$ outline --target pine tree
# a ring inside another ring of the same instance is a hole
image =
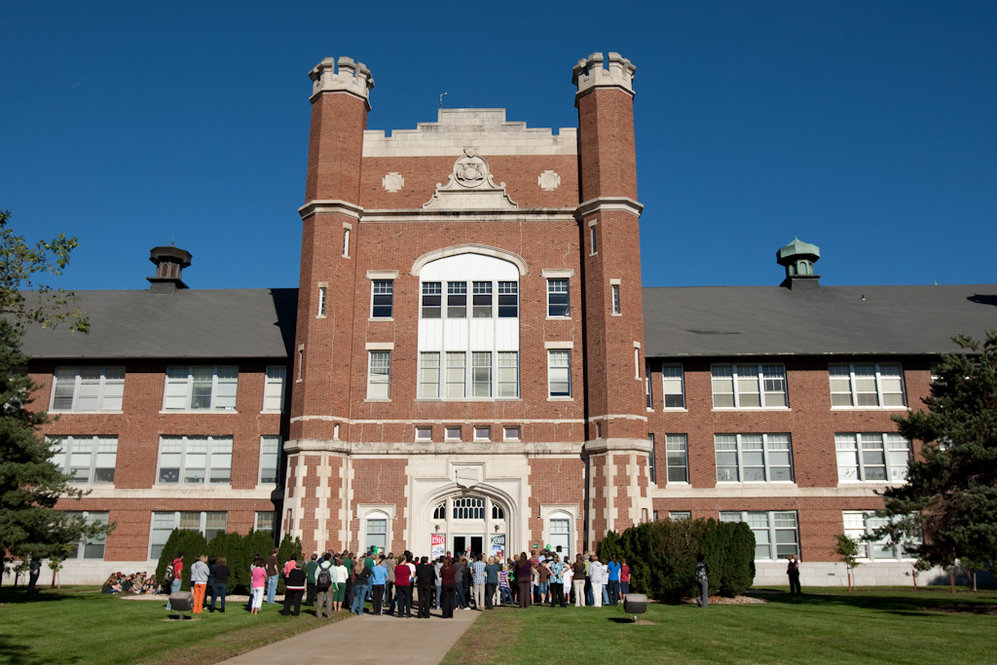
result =
[[[911,412],[905,417],[895,417],[900,433],[909,439],[923,441],[922,458],[909,463],[906,485],[885,490],[885,509],[879,514],[890,518],[891,523],[876,532],[875,537],[888,536],[894,544],[921,540],[921,544],[907,546],[921,561],[951,569],[958,560],[980,562],[997,560],[997,331],[991,330],[982,343],[965,336],[954,339],[968,353],[945,356],[937,369],[930,395],[923,401],[928,410]]]
[[[51,242],[38,242],[32,247],[8,227],[9,213],[0,210],[0,551],[9,559],[44,558],[63,558],[82,537],[97,537],[107,532],[107,527],[85,524],[81,516],[55,510],[58,499],[80,498],[84,493],[70,485],[71,477],[61,472],[52,461],[55,450],[38,432],[38,427],[49,420],[43,412],[31,410],[32,394],[37,387],[27,374],[27,357],[20,351],[24,327],[29,324],[50,326],[69,318],[72,329],[85,331],[88,323],[80,311],[68,311],[74,300],[72,295],[34,282],[37,274],[59,275],[65,267],[76,241],[61,235]]]

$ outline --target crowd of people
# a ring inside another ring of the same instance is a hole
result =
[[[115,572],[110,575],[101,587],[101,593],[110,594],[118,593],[138,595],[145,594],[162,594],[162,587],[156,580],[156,575],[148,575],[144,572],[139,572],[127,575],[122,572]]]
[[[286,588],[281,614],[299,616],[302,604],[314,607],[315,615],[320,618],[346,611],[362,616],[365,612],[408,618],[430,618],[430,610],[439,610],[442,618],[453,618],[454,610],[489,610],[503,605],[524,608],[537,603],[552,607],[617,605],[629,591],[630,569],[624,558],[609,557],[605,562],[594,554],[578,555],[572,560],[557,553],[537,549],[514,558],[468,554],[453,556],[449,553],[432,560],[426,556],[418,557],[407,551],[398,556],[370,551],[357,556],[351,552],[312,554],[308,560],[292,558],[282,564],[275,548],[269,557],[256,556],[250,570],[249,612],[258,615],[264,604],[277,604],[276,593],[279,579],[283,579]],[[190,577],[194,600],[193,613],[216,610],[216,599],[220,599],[218,610],[224,613],[229,571],[225,558],[200,555],[191,567]],[[182,552],[167,567],[167,577],[177,590],[183,569]]]

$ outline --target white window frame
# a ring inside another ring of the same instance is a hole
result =
[[[468,283],[465,281],[446,281],[446,297],[445,318],[450,319],[464,319],[468,318]]]
[[[262,412],[267,413],[282,413],[284,404],[285,388],[287,370],[286,366],[280,365],[271,365],[266,367],[265,372],[265,380]]]
[[[318,297],[316,318],[326,318],[327,298],[327,284],[321,283],[318,286]]]
[[[73,551],[68,554],[66,558],[72,560],[86,560],[91,561],[104,560],[106,548],[106,535],[95,538],[89,538],[83,537],[76,543]],[[88,524],[100,524],[106,526],[109,524],[109,511],[66,511],[76,515],[81,515]],[[87,552],[87,548],[99,546],[99,556],[88,556]]]
[[[462,427],[457,425],[449,425],[445,426],[444,439],[445,442],[462,442]]]
[[[366,400],[371,401],[390,401],[391,367],[391,349],[378,349],[368,348],[368,370],[367,393]]]
[[[272,533],[275,525],[275,511],[255,511],[254,516],[254,522],[253,531],[263,531],[268,533]]]
[[[566,319],[570,318],[570,281],[568,277],[547,277],[547,318],[554,319]]]
[[[201,412],[216,411],[234,413],[237,407],[239,370],[237,366],[169,366],[166,371],[163,407],[163,412]],[[208,407],[193,407],[195,385],[200,382],[195,379],[195,375],[203,375],[208,370],[211,374],[210,394],[208,396]],[[183,399],[183,406],[170,404]],[[231,394],[228,393],[231,386]]]
[[[280,435],[261,435],[258,474],[258,485],[271,485],[280,486],[280,454],[282,447],[282,439]],[[265,479],[264,472],[273,469],[273,480]]]
[[[350,239],[352,227],[352,224],[347,223],[343,222],[343,248],[342,257],[346,258],[350,258],[349,250],[350,246]]]
[[[118,436],[94,435],[53,435],[46,436],[46,440],[55,452],[51,461],[65,473],[73,476],[70,482],[74,484],[91,485],[114,485]],[[86,470],[86,478],[79,478],[74,470]],[[104,478],[98,480],[98,474]]]
[[[494,361],[494,353],[490,351],[471,351],[472,362],[470,376],[470,395],[474,398],[492,398],[494,393],[494,373],[493,369]]]
[[[906,547],[912,547],[919,543],[915,539],[901,543],[887,544],[888,535],[876,540],[865,541],[865,537],[871,537],[875,530],[889,523],[889,518],[877,517],[874,511],[842,511],[843,534],[855,540],[859,544],[860,552],[859,559],[869,561],[898,561],[902,560],[913,561],[917,556],[904,554]]]
[[[165,486],[202,486],[231,485],[233,450],[233,436],[210,436],[160,435],[157,459],[156,485]],[[190,458],[196,455],[204,455],[203,477],[199,480],[188,480],[187,476]],[[179,466],[164,466],[164,455],[179,455]],[[176,468],[177,477],[175,481],[163,480],[163,472]],[[229,475],[212,477],[217,473],[227,469]],[[227,459],[227,467],[223,462]]]
[[[720,511],[719,522],[746,522],[756,536],[755,561],[768,560],[773,561],[783,559],[791,554],[800,555],[799,523],[797,511]],[[787,534],[792,534],[792,540],[787,540]],[[793,520],[790,527],[790,516]]]
[[[650,483],[657,483],[656,449],[656,442],[654,433],[649,433],[648,436],[650,447],[648,462],[648,475]]]
[[[475,425],[473,428],[473,441],[478,442],[490,442],[492,429],[491,426],[485,425]]]
[[[666,410],[685,410],[686,405],[685,401],[684,384],[684,367],[680,364],[667,364],[661,366],[662,382],[662,390],[663,408]],[[676,395],[680,404],[676,405]],[[673,403],[669,404],[670,399]]]
[[[414,432],[414,440],[417,442],[432,442],[433,427],[430,425],[416,425]]]
[[[572,348],[556,347],[547,347],[548,400],[563,400],[572,399],[571,354]],[[555,391],[555,385],[559,386],[565,383],[568,389]]]
[[[713,399],[713,408],[717,410],[732,409],[788,409],[788,389],[785,365],[774,363],[737,363],[733,364],[711,364],[711,388]],[[732,403],[718,405],[718,396],[729,398]],[[776,381],[781,382],[782,390],[770,390]],[[718,388],[729,388],[731,392],[726,390],[718,391]],[[757,404],[751,403],[757,400]]]
[[[596,229],[597,225],[597,220],[593,220],[588,223],[589,229],[590,251],[588,256],[595,256],[598,252],[597,237],[597,233]]]
[[[519,281],[497,281],[497,318],[519,318]]]
[[[84,413],[107,412],[122,412],[122,407],[125,377],[125,366],[110,366],[108,367],[56,367],[53,373],[53,381],[49,408],[49,412],[80,412]],[[95,401],[96,408],[81,408],[81,402],[89,403]],[[70,403],[65,405],[67,397]]]
[[[716,433],[714,437],[717,478],[717,484],[736,483],[795,483],[795,472],[792,448],[792,439],[790,433]],[[735,454],[737,465],[721,464],[721,455]],[[763,478],[744,479],[747,473],[761,468]],[[775,471],[789,469],[789,478],[773,479],[773,475],[781,475]],[[748,464],[748,456],[754,457],[761,455],[761,464]],[[788,455],[788,464],[774,463],[772,459]],[[736,477],[732,478],[721,469],[734,469]],[[760,448],[755,447],[755,443],[760,444]],[[781,448],[784,443],[787,448]]]
[[[371,279],[371,296],[369,317],[373,320],[393,320],[394,280],[390,279],[379,279]],[[387,313],[383,313],[386,307]]]
[[[621,289],[621,280],[617,279],[610,279],[611,295],[611,316],[622,316]]]
[[[835,434],[835,449],[839,483],[905,483],[908,463],[912,458],[913,454],[911,442],[898,433],[882,432],[847,432]],[[884,478],[869,478],[873,468],[882,468]],[[881,454],[881,459],[875,461],[870,455]]]
[[[692,511],[668,511],[667,516],[670,521],[677,521],[685,519],[692,519]]]
[[[443,354],[447,365],[443,371],[445,394],[445,399],[464,399],[468,394],[468,373],[467,360],[468,352],[462,351],[448,351]]]
[[[210,542],[216,533],[227,531],[227,511],[153,511],[151,517],[149,544],[149,560],[158,559],[172,531],[177,528],[181,528],[198,531]],[[191,523],[195,515],[197,516],[198,526],[194,527]],[[157,533],[164,534],[161,542],[155,537]],[[182,517],[188,521],[186,526],[181,524]],[[214,524],[209,526],[209,517],[213,518]],[[223,518],[224,524],[219,524],[219,516]],[[157,529],[157,517],[160,523]],[[172,526],[165,526],[171,522]]]
[[[372,546],[376,546],[372,543],[372,536],[383,536],[383,545],[377,545],[382,548],[385,553],[390,543],[390,529],[391,519],[389,515],[382,511],[372,511],[363,518],[363,527],[364,538],[361,552],[368,552]],[[372,529],[383,526],[383,531]]]
[[[689,472],[688,439],[687,434],[666,434],[665,438],[666,456],[666,484],[689,484]],[[674,474],[676,478],[672,479]]]
[[[850,363],[830,363],[828,367],[831,409],[906,409],[906,393],[903,366],[898,362],[881,363],[877,362],[854,362]],[[874,381],[875,391],[860,391],[861,384],[870,380]],[[871,395],[875,395],[875,404],[861,404]],[[841,390],[840,383],[847,379],[848,383],[847,390]],[[888,390],[888,383],[896,382],[897,390]],[[860,371],[867,368],[872,370],[872,374],[865,374]],[[887,368],[896,370],[896,375],[885,372]]]
[[[520,442],[522,435],[522,428],[518,425],[511,426],[503,426],[503,441],[510,442]]]

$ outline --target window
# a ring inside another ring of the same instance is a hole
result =
[[[775,560],[787,557],[790,554],[799,555],[798,523],[796,511],[720,511],[720,522],[746,522],[755,536],[755,560]]]
[[[343,249],[342,256],[349,258],[349,253],[350,241],[351,227],[344,224],[343,243]]]
[[[258,484],[278,484],[279,456],[281,445],[281,436],[261,436],[259,472]]]
[[[884,482],[903,482],[906,478],[908,463],[912,456],[911,443],[898,433],[836,433],[835,444],[839,482],[856,482],[861,481]]]
[[[518,282],[510,281],[500,281],[498,284],[498,318],[513,318],[518,317]]]
[[[393,280],[372,280],[371,318],[391,318],[393,305]]]
[[[491,352],[472,352],[472,390],[471,395],[474,397],[491,397],[492,393],[492,356]]]
[[[379,553],[386,551],[388,521],[386,516],[382,513],[375,513],[376,516],[368,517],[365,521],[365,550],[370,550],[370,548],[376,548]]]
[[[687,435],[683,434],[668,434],[666,437],[666,456],[667,478],[668,483],[689,483],[688,454]]]
[[[421,317],[424,319],[437,319],[441,318],[442,291],[442,286],[440,282],[422,282],[422,298]]]
[[[548,391],[549,397],[571,397],[570,356],[570,349],[548,349]]]
[[[648,473],[650,482],[656,483],[656,448],[655,437],[653,433],[648,435],[650,446],[650,450],[648,462]]]
[[[473,429],[473,440],[479,442],[487,442],[491,440],[491,426],[475,426]]]
[[[503,429],[503,437],[504,441],[521,441],[521,428],[518,426],[505,426]]]
[[[491,516],[493,520],[504,520],[505,518],[504,509],[500,506],[493,503],[491,507]]]
[[[668,511],[668,519],[671,521],[675,521],[691,519],[692,515],[691,511]]]
[[[445,429],[445,440],[449,442],[460,442],[462,437],[461,428],[460,426],[447,426]]]
[[[485,504],[484,499],[477,497],[461,497],[452,500],[452,519],[461,519],[480,520],[485,518]]]
[[[236,407],[236,398],[238,378],[238,368],[234,366],[214,367],[167,367],[164,410],[197,410],[234,411]]]
[[[907,548],[911,548],[918,544],[914,541],[908,541],[898,544],[889,542],[889,537],[885,535],[878,539],[865,541],[865,537],[871,537],[876,530],[889,524],[889,518],[876,517],[874,511],[843,511],[844,534],[858,542],[859,546],[859,557],[872,560],[883,559],[895,560],[903,558],[915,558],[906,552]]]
[[[467,314],[467,282],[448,282],[447,287],[447,318],[466,318]]]
[[[432,441],[432,432],[433,428],[430,426],[417,426],[415,429],[415,441],[427,442]]]
[[[715,434],[715,443],[717,480],[721,482],[772,482],[793,480],[793,470],[790,435],[785,434]]]
[[[114,482],[116,459],[116,452],[118,441],[117,436],[72,436],[58,437],[46,437],[55,452],[52,462],[64,472],[72,476],[72,482],[82,484],[102,484]]]
[[[449,398],[463,398],[466,393],[466,369],[465,362],[466,354],[463,352],[446,352],[446,396]]]
[[[100,536],[96,538],[83,538],[75,544],[73,550],[68,554],[67,559],[100,560],[104,558],[106,536]],[[98,524],[106,526],[109,522],[109,513],[105,511],[66,511],[72,514],[81,516],[89,524]]]
[[[160,438],[158,482],[165,484],[230,484],[233,437],[193,436],[164,436]]]
[[[831,403],[832,407],[904,407],[905,401],[901,364],[863,363],[829,364]]]
[[[513,398],[519,397],[519,374],[518,351],[499,351],[497,354],[498,359],[497,380],[497,396]]]
[[[741,364],[737,365],[715,365],[711,367],[713,400],[714,408],[778,408],[787,406],[787,399],[785,369],[783,365]]]
[[[597,244],[596,223],[592,221],[589,226],[590,236],[590,255],[593,255],[597,253]]]
[[[121,411],[124,385],[125,371],[123,367],[89,367],[77,368],[61,367],[55,369],[50,411],[76,411],[85,412],[108,411]]]
[[[442,502],[444,503],[439,504],[434,511],[433,516],[433,520],[441,520],[446,519],[446,502]]]
[[[254,519],[254,531],[272,532],[274,525],[274,511],[256,511]]]
[[[492,318],[492,282],[480,281],[473,281],[473,287],[472,302],[473,318]]]
[[[286,373],[286,367],[282,366],[268,366],[266,369],[266,377],[264,390],[263,411],[268,412],[282,412],[284,400],[284,389]]]
[[[621,315],[621,307],[620,284],[616,283],[617,284],[611,284],[611,292],[612,314],[616,316]]]
[[[421,398],[438,398],[440,389],[440,352],[421,352],[419,356],[420,361],[419,368],[419,377],[418,396]]]
[[[318,299],[317,318],[324,318],[326,315],[326,307],[327,287],[321,285],[318,290]]]
[[[548,543],[554,551],[558,552],[563,560],[570,561],[571,543],[571,518],[561,511],[550,517],[548,524]]]
[[[367,395],[367,399],[382,399],[386,400],[390,398],[390,366],[391,350],[369,350],[369,365]]]
[[[152,512],[152,526],[150,536],[150,559],[158,559],[172,531],[177,528],[187,530],[197,531],[202,534],[209,543],[219,533],[224,533],[227,526],[227,512],[168,511],[170,512]]]
[[[664,365],[662,368],[663,394],[664,408],[669,409],[680,409],[685,408],[684,395],[684,374],[682,365]]]
[[[566,278],[549,278],[547,281],[548,313],[548,317],[569,317],[569,280]]]

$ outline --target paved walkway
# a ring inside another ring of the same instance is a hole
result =
[[[354,616],[257,649],[224,661],[221,665],[297,665],[326,664],[332,661],[349,663],[353,665],[437,665],[460,637],[481,613],[471,610],[455,610],[453,620],[442,620],[435,610],[431,619],[402,618],[386,615],[377,616],[367,613],[360,617]],[[291,617],[287,620],[303,620],[307,617]]]

